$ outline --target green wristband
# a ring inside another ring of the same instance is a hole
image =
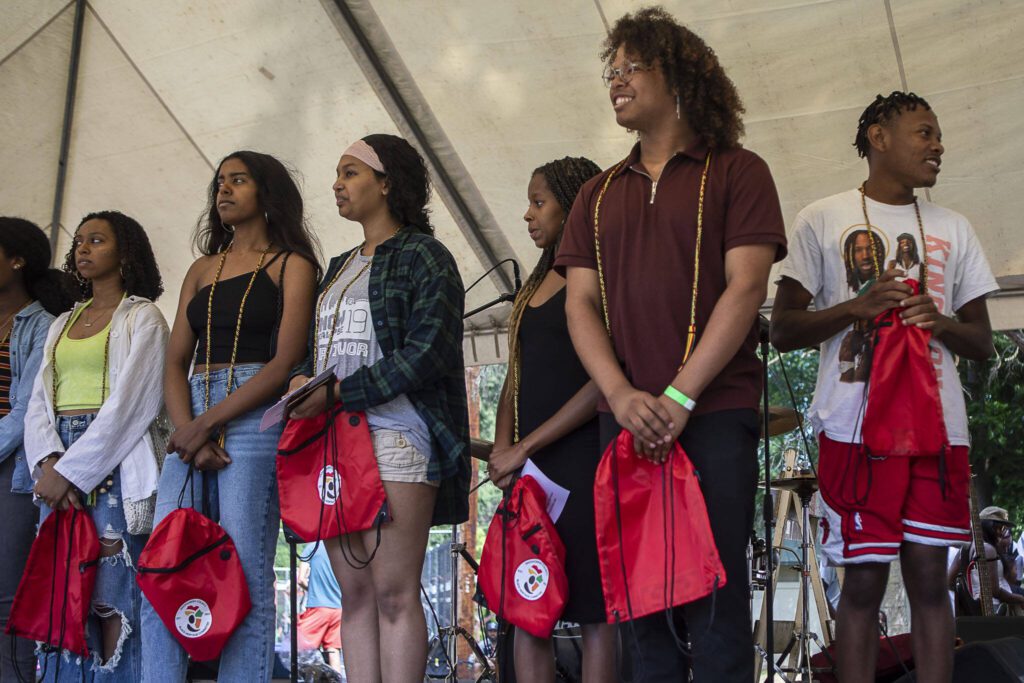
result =
[[[692,412],[696,406],[696,401],[692,399],[682,392],[677,389],[674,386],[670,385],[664,390],[664,395],[676,402],[688,411]]]

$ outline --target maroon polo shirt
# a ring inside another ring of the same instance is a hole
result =
[[[600,242],[614,348],[628,379],[637,388],[659,396],[675,376],[683,354],[690,315],[699,189],[707,148],[700,140],[668,161],[655,188],[640,162],[639,142],[607,189],[600,210]],[[724,256],[729,249],[743,245],[766,243],[776,245],[776,262],[786,255],[785,230],[778,195],[767,164],[753,152],[738,148],[713,151],[706,185],[696,319],[698,343],[715,306],[726,287]],[[762,375],[756,354],[757,324],[755,320],[737,354],[699,396],[696,414],[736,408],[756,408],[759,402]],[[568,266],[596,269],[593,220],[595,203],[608,171],[588,181],[582,188],[568,217],[555,267],[562,274]],[[599,409],[610,410],[603,398]]]

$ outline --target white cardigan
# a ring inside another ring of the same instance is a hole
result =
[[[82,304],[58,317],[50,326],[45,345],[43,359],[26,413],[24,441],[28,466],[35,481],[41,474],[38,462],[51,453],[63,453],[54,468],[83,492],[90,492],[120,465],[122,496],[127,501],[145,500],[156,491],[159,473],[148,428],[163,409],[163,373],[168,327],[160,310],[147,298],[131,296],[125,298],[114,311],[110,328],[108,382],[108,395],[90,427],[70,448],[65,449],[57,432],[54,412],[52,350],[67,320]]]

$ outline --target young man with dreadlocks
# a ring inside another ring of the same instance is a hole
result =
[[[726,583],[716,594],[670,611],[636,619],[622,632],[632,651],[634,681],[684,681],[689,666],[673,635],[687,630],[693,637],[693,669],[696,681],[750,681],[753,664],[745,550],[753,519],[756,481],[760,368],[755,352],[758,308],[765,299],[771,264],[785,255],[785,233],[777,193],[766,162],[740,146],[742,105],[733,85],[710,47],[661,8],[647,8],[619,19],[604,42],[605,79],[617,123],[640,137],[627,158],[583,187],[568,220],[556,265],[567,273],[567,317],[576,351],[604,397],[599,404],[602,444],[609,444],[623,427],[633,434],[638,453],[662,463],[677,439],[699,472],[713,535],[726,573]]]
[[[950,681],[952,667],[953,621],[946,589],[947,547],[970,541],[968,435],[965,402],[952,354],[981,361],[994,353],[985,296],[998,288],[973,229],[965,217],[915,196],[915,189],[935,186],[944,149],[938,120],[926,101],[912,93],[895,92],[876,98],[861,115],[854,145],[868,161],[869,177],[860,187],[815,202],[798,213],[793,231],[790,256],[782,266],[772,319],[772,341],[781,351],[821,345],[819,373],[809,417],[819,436],[819,476],[825,511],[823,552],[830,563],[846,567],[837,631],[839,677],[843,682],[873,681],[878,644],[878,611],[887,582],[889,562],[899,557],[913,617],[912,640],[918,680]],[[843,346],[852,333],[865,331],[879,313],[898,307],[903,323],[931,331],[930,350],[951,450],[943,456],[871,458],[863,468],[860,430],[871,351],[866,349],[867,369],[847,382]],[[914,295],[904,276],[926,284],[926,293]],[[842,249],[852,234],[864,234],[851,254]],[[916,266],[909,257],[919,254]]]
[[[545,475],[571,492],[555,527],[565,546],[569,596],[561,618],[581,624],[583,648],[582,674],[585,683],[614,680],[615,630],[606,621],[597,551],[594,512],[594,482],[600,457],[596,411],[599,391],[580,362],[569,336],[565,313],[565,279],[552,269],[565,222],[580,187],[601,169],[589,159],[568,157],[547,163],[535,170],[526,189],[529,206],[524,216],[533,243],[544,251],[515,301],[509,324],[509,366],[496,421],[495,446],[488,463],[489,476],[502,489],[512,484],[513,473],[529,458]],[[515,669],[518,679],[554,683],[555,665],[551,640],[536,637],[518,628],[514,639]]]

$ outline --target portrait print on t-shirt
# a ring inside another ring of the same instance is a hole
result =
[[[338,308],[337,303],[338,288],[333,288],[324,298],[319,313],[319,328],[320,336],[317,342],[317,348],[322,350],[327,343],[334,323],[334,311],[338,309],[338,319],[327,355],[327,366],[337,365],[341,356],[364,359],[359,365],[366,364],[370,351],[369,345],[372,339],[372,330],[369,298],[355,298],[347,292]],[[318,360],[323,361],[321,350],[321,356]]]
[[[863,292],[870,279],[894,265],[908,277],[923,283],[922,270],[927,266],[927,290],[941,315],[952,316],[966,304],[999,289],[971,223],[964,216],[920,198],[916,204],[889,205],[862,197],[858,189],[852,189],[817,201],[802,209],[796,218],[789,243],[789,255],[780,268],[780,276],[796,280],[812,295],[815,310],[824,310],[849,301]],[[847,443],[861,443],[860,429],[865,389],[871,365],[869,320],[854,325],[821,343],[818,380],[808,416],[817,433],[826,433],[831,440]],[[950,445],[969,445],[965,403],[954,356],[940,338],[929,341],[930,354],[940,392]],[[866,233],[865,207],[871,223],[871,236]],[[880,242],[871,250],[870,236]]]
[[[874,227],[869,231],[863,223],[850,226],[842,234],[842,254],[847,286],[858,296],[863,295],[876,278],[876,273],[883,270],[888,250],[886,234]],[[840,342],[838,358],[839,381],[847,383],[866,382],[870,371],[871,361],[871,321],[857,321]]]

